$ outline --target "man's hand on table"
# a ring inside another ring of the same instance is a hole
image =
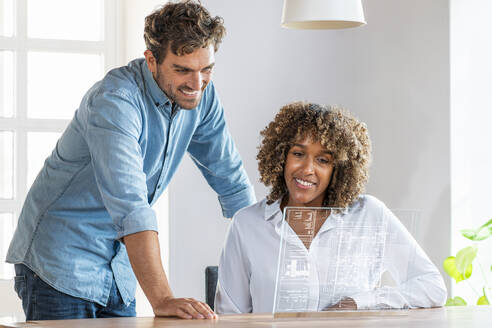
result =
[[[153,309],[156,316],[176,316],[185,319],[217,319],[218,317],[211,309],[207,304],[199,301],[192,298],[176,298],[168,297],[161,302]]]
[[[216,319],[217,315],[213,312],[207,304],[191,298],[174,298],[162,265],[160,253],[160,249],[157,232],[148,230],[124,236],[123,240],[126,246],[128,256],[134,272],[143,290],[151,305],[156,316],[175,316],[186,319]]]

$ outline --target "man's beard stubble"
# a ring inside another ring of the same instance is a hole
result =
[[[190,110],[196,108],[200,102],[203,95],[203,91],[208,83],[203,86],[200,92],[200,96],[197,100],[183,101],[180,100],[175,92],[173,92],[173,87],[170,83],[166,85],[165,81],[161,81],[159,70],[158,72],[157,70],[155,79],[156,79],[158,85],[172,103],[176,103],[180,108]],[[166,87],[162,89],[161,85],[165,85]],[[182,87],[177,87],[177,92]]]

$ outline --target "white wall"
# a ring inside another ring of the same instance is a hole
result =
[[[492,153],[488,145],[492,139],[492,130],[489,125],[492,120],[492,102],[490,95],[492,88],[492,23],[489,16],[492,11],[492,2],[488,0],[452,0],[450,9],[451,25],[451,88],[452,174],[452,245],[453,255],[462,248],[471,245],[470,241],[461,236],[459,229],[477,228],[492,218],[492,210],[490,203],[492,180],[490,170],[492,166]],[[479,243],[479,259],[484,267],[484,271],[488,273],[490,283],[492,276],[489,268],[492,263],[492,238]],[[472,291],[466,282],[459,282],[454,290],[455,294],[465,298],[470,303],[475,304],[479,295]],[[475,263],[470,281],[478,293],[482,293],[482,280],[479,266]]]
[[[143,53],[146,49],[143,36],[144,32],[144,21],[146,16],[167,2],[166,0],[141,0],[137,1],[131,0],[120,0],[120,4],[122,12],[122,19],[119,23],[121,31],[120,39],[120,43],[122,51],[122,65],[136,58],[143,57]]]
[[[224,18],[229,33],[216,56],[217,66],[214,80],[225,108],[227,122],[238,147],[259,199],[265,196],[266,190],[258,181],[256,156],[260,130],[270,121],[281,106],[293,100],[305,100],[322,103],[343,105],[368,124],[374,147],[374,158],[368,192],[382,199],[391,208],[422,209],[420,243],[440,269],[441,262],[449,253],[450,234],[449,53],[449,8],[447,0],[366,0],[364,6],[368,25],[358,29],[334,31],[301,31],[281,29],[279,25],[283,0],[256,0],[242,1],[220,0],[203,0],[211,12]],[[217,199],[190,160],[186,157],[169,187],[170,211],[170,270],[171,284],[176,295],[204,299],[204,270],[207,265],[216,265],[229,222],[222,218]]]

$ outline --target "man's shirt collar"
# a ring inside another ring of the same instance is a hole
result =
[[[146,60],[143,60],[142,65],[142,69],[145,83],[149,91],[153,101],[156,106],[158,107],[164,104],[171,105],[171,101],[170,100],[158,85],[153,76],[152,72],[148,68]]]

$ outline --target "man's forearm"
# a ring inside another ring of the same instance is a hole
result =
[[[162,265],[159,243],[157,232],[153,231],[143,231],[137,233],[125,236],[123,239],[126,246],[131,265],[141,287],[153,308],[157,307],[159,302],[164,299],[169,297],[173,297],[167,278]]]
[[[152,306],[155,316],[176,316],[189,319],[193,318],[198,319],[202,319],[206,318],[213,319],[217,317],[207,304],[192,298],[174,298],[161,262],[158,237],[156,231],[143,231],[123,237],[131,264],[135,274],[145,294]]]

